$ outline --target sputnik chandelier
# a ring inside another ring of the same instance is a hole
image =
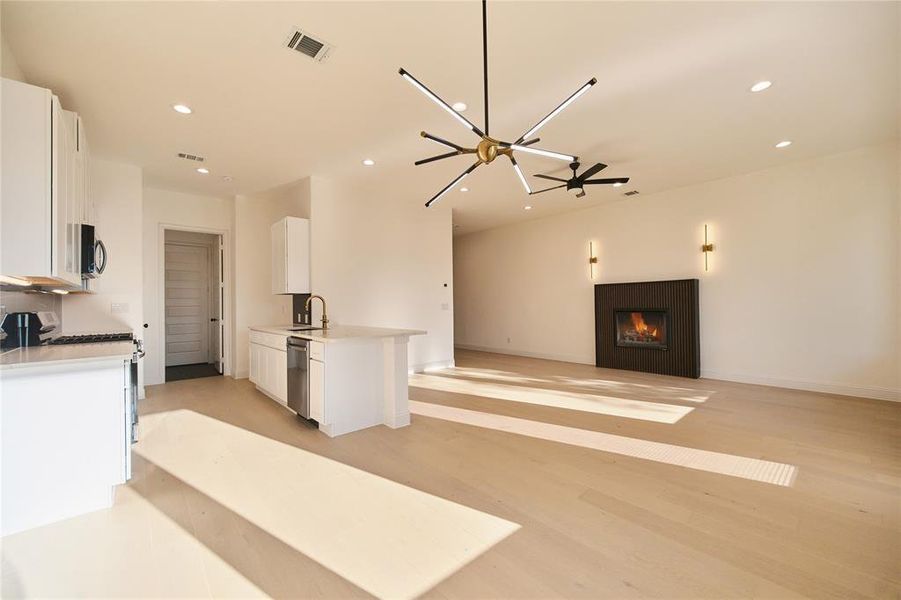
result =
[[[489,133],[488,67],[487,28],[487,0],[482,0],[483,81],[484,99],[484,131],[468,120],[403,68],[399,68],[399,74],[425,95],[437,104],[462,125],[477,135],[481,139],[475,148],[464,147],[425,132],[420,132],[423,137],[451,149],[449,152],[417,161],[414,165],[420,165],[460,155],[473,154],[477,155],[477,161],[445,187],[426,202],[424,206],[429,207],[479,166],[493,162],[497,157],[503,155],[508,158],[527,193],[533,193],[515,157],[513,152],[523,152],[575,163],[578,157],[533,147],[541,139],[532,137],[546,124],[598,82],[592,78],[536,124],[512,143],[492,138]]]

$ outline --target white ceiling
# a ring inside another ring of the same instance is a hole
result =
[[[480,9],[479,2],[2,2],[2,31],[29,82],[55,89],[65,105],[83,114],[95,153],[143,166],[147,185],[218,195],[259,191],[309,175],[362,178],[378,198],[387,196],[419,206],[473,162],[470,157],[458,157],[416,168],[412,161],[442,152],[440,147],[417,136],[421,128],[467,146],[476,138],[398,76],[401,65],[450,102],[467,101],[466,117],[482,125]],[[600,83],[541,131],[542,147],[580,155],[584,164],[608,163],[604,176],[631,176],[628,188],[593,187],[582,200],[557,190],[528,199],[506,160],[478,168],[466,181],[471,193],[450,192],[440,202],[453,208],[458,233],[623,199],[621,193],[631,188],[647,193],[757,170],[786,162],[896,139],[898,135],[899,81],[899,3],[754,2],[750,3],[490,2],[489,7],[491,134],[514,139],[593,75]],[[308,31],[336,46],[329,60],[321,65],[282,47],[293,25]],[[566,173],[565,163],[524,155],[519,158],[527,173]],[[191,163],[175,158],[180,150],[204,155],[212,175],[199,176]],[[775,83],[766,93],[750,94],[747,87],[764,78]],[[170,108],[181,101],[196,111],[183,117]],[[772,146],[784,138],[795,143],[780,151]],[[367,156],[378,161],[374,168],[360,166]]]

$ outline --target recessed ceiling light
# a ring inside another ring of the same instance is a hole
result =
[[[793,142],[789,140],[779,141],[775,146],[777,148],[784,148],[790,146]]]
[[[177,104],[172,107],[175,111],[180,113],[183,114],[190,114],[192,113],[192,109],[186,105],[181,104]]]
[[[462,102],[455,102],[452,106],[453,109],[458,112],[462,112],[466,110],[467,108],[467,104]]]
[[[620,187],[624,184],[621,182],[617,182],[613,184],[613,187]]]
[[[758,92],[763,91],[769,88],[773,82],[764,80],[765,81],[760,81],[751,86],[750,91],[755,93]]]
[[[375,165],[375,161],[371,159],[365,159],[361,162],[365,166],[371,166]]]
[[[203,174],[209,174],[210,171],[207,169],[203,167],[201,167],[196,169],[197,172]]]
[[[459,191],[465,193],[469,191],[469,188],[465,187],[461,187]]]
[[[232,182],[233,180],[234,179],[230,176],[223,176],[222,179],[225,182]]]
[[[525,205],[527,206],[524,206],[524,210],[531,210],[532,208],[533,207],[529,205]]]

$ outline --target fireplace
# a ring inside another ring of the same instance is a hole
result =
[[[606,284],[595,285],[595,320],[596,366],[623,369],[696,378],[700,376],[699,303],[699,283],[697,279]]]
[[[646,348],[661,350],[668,350],[668,315],[666,311],[662,310],[632,309],[615,309],[616,332],[615,341],[616,346]]]

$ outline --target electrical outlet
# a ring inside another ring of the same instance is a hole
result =
[[[120,314],[129,312],[129,305],[126,303],[111,303],[110,310],[112,314]]]

